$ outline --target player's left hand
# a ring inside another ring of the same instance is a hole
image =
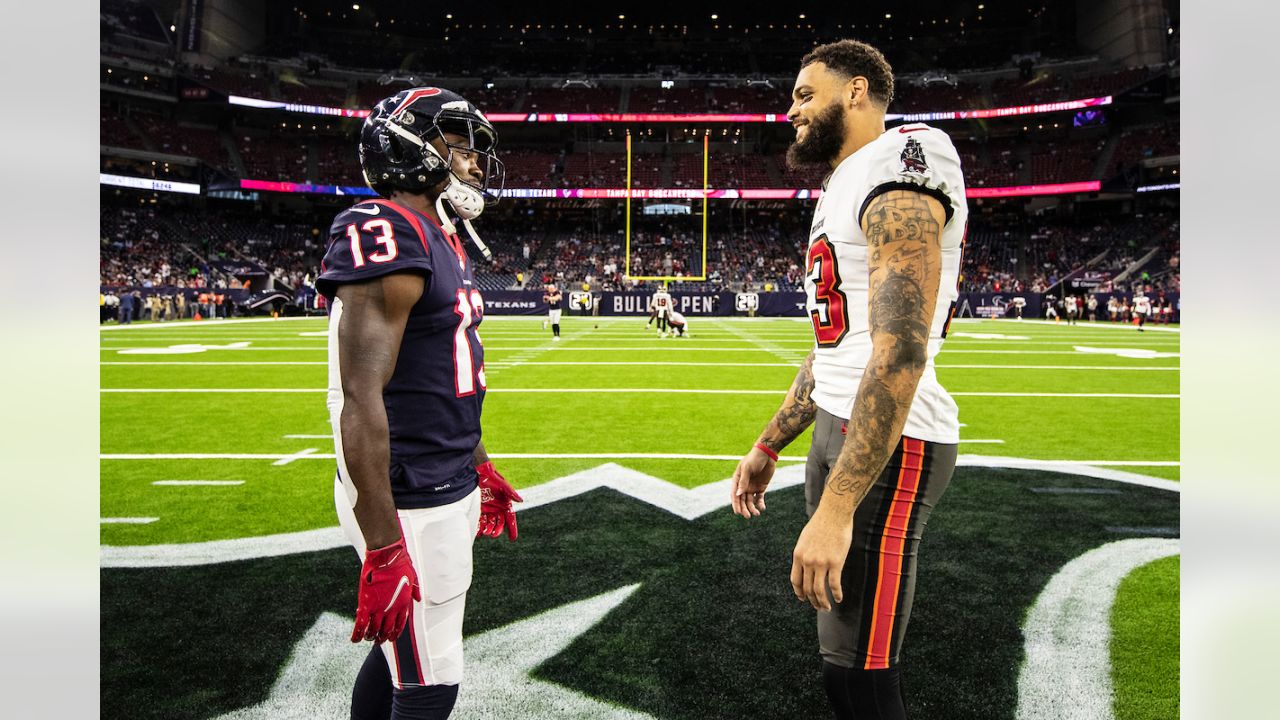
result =
[[[516,515],[512,508],[512,501],[523,502],[522,498],[494,467],[490,460],[477,467],[482,506],[477,537],[498,537],[505,529],[510,541],[515,541],[518,536]]]
[[[843,599],[841,584],[842,569],[852,542],[852,518],[832,518],[823,512],[820,506],[801,533],[793,552],[793,562],[790,579],[794,592],[799,600],[808,602],[817,610],[831,610],[830,598],[839,604]]]

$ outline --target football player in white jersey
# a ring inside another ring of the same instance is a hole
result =
[[[812,423],[814,431],[806,468],[805,499],[809,518],[795,546],[790,579],[796,596],[816,608],[824,687],[837,719],[905,719],[899,676],[899,655],[913,600],[918,545],[926,521],[953,474],[959,438],[958,407],[936,379],[934,365],[955,305],[968,210],[959,157],[946,133],[921,123],[885,129],[885,115],[894,88],[892,70],[879,51],[861,42],[846,40],[818,47],[803,58],[788,115],[797,133],[787,157],[790,164],[824,164],[831,170],[814,213],[807,256],[806,292],[816,340],[784,402],[735,471],[732,509],[744,518],[758,515],[779,453]]]
[[[1151,313],[1151,303],[1149,299],[1142,290],[1138,290],[1134,296],[1132,305],[1133,313],[1133,321],[1139,331],[1144,331],[1144,326]]]
[[[657,320],[659,337],[666,337],[669,333],[669,326],[673,303],[672,298],[667,290],[666,286],[662,286],[653,294],[652,301]]]
[[[1064,300],[1068,324],[1077,324],[1079,316],[1079,299],[1073,295],[1067,295]]]
[[[685,338],[688,334],[688,323],[684,315],[672,309],[670,316],[670,324],[673,336],[678,335]]]

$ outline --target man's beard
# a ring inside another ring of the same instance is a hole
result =
[[[808,125],[807,135],[804,141],[797,140],[790,145],[785,155],[788,169],[797,170],[817,165],[828,166],[837,157],[845,141],[844,106],[837,102],[819,113]]]

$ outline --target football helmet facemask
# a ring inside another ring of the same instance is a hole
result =
[[[496,155],[497,133],[493,126],[476,107],[456,93],[439,88],[427,87],[404,90],[377,103],[364,122],[359,143],[359,158],[366,183],[384,197],[395,189],[421,193],[447,180],[447,186],[435,202],[442,227],[448,234],[457,234],[457,229],[443,205],[447,201],[485,257],[491,259],[491,253],[476,233],[470,222],[489,205],[497,202],[505,183],[505,167]],[[452,171],[454,152],[474,154],[484,176],[479,184]],[[442,155],[429,141],[440,138],[448,154]],[[450,142],[445,132],[466,138],[463,143]]]

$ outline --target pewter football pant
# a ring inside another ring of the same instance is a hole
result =
[[[903,436],[883,472],[855,511],[853,541],[843,568],[841,583],[844,599],[830,611],[817,611],[820,652],[825,661],[842,667],[869,670],[885,669],[896,666],[912,607],[919,544],[926,522],[952,477],[959,446],[932,443]],[[813,440],[806,466],[805,496],[807,514],[813,516],[828,475],[843,446],[845,420],[819,409],[814,426]]]

